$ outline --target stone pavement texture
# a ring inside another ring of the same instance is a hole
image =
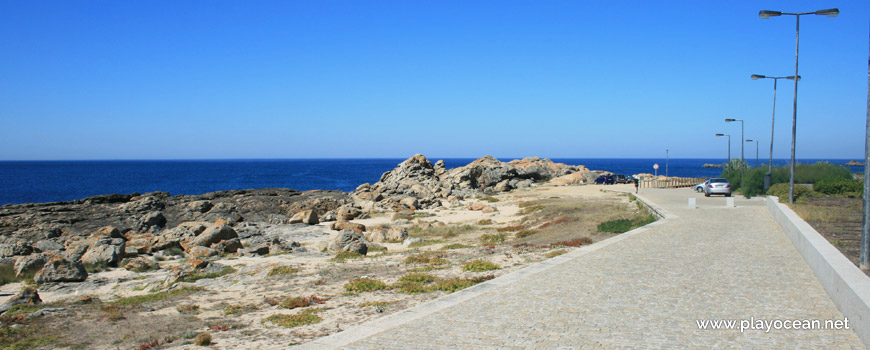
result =
[[[641,198],[663,210],[666,218],[650,225],[442,298],[307,344],[303,348],[380,349],[630,349],[641,348],[674,349],[745,348],[764,349],[865,349],[853,330],[701,330],[695,320],[836,320],[844,319],[809,268],[760,200],[735,199],[736,208],[726,208],[724,197],[705,198],[687,189],[642,189]],[[690,197],[696,198],[698,209],[688,209],[687,203]]]

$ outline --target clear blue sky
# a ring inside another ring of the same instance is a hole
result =
[[[794,69],[795,17],[757,18],[760,9],[800,12],[839,7],[840,17],[802,16],[797,158],[863,158],[865,137],[870,1],[464,1],[2,1],[0,7],[0,159],[129,159],[379,157],[402,158],[419,152],[433,158],[494,156],[591,157],[663,157],[667,147],[672,158],[726,157],[726,140],[712,136],[719,132],[732,134],[732,153],[739,157],[740,124],[723,122],[728,117],[744,119],[746,139],[760,139],[762,159],[768,156],[773,80],[751,81],[750,74],[791,75]],[[789,157],[793,87],[789,80],[779,82],[774,158]],[[746,158],[754,157],[754,144],[746,146]]]

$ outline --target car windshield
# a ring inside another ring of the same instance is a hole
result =
[[[715,179],[711,179],[710,182],[713,183],[728,183],[728,181],[727,179],[717,178]]]

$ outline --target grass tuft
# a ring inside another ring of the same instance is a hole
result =
[[[300,270],[298,268],[287,266],[278,266],[273,268],[269,271],[268,276],[272,276],[291,275],[296,273]]]
[[[342,251],[337,254],[332,258],[329,260],[334,262],[343,263],[347,260],[352,259],[359,259],[365,257],[361,254],[353,251]]]
[[[227,275],[236,272],[234,268],[227,266],[222,269],[221,271],[209,273],[199,274],[192,274],[185,276],[178,280],[178,282],[187,282],[191,283],[197,281],[201,279],[208,279],[215,278]]]
[[[315,311],[309,310],[305,310],[296,314],[278,314],[267,317],[264,321],[267,321],[279,326],[287,328],[291,328],[311,324],[317,323],[322,321],[322,317],[316,315]]]
[[[462,266],[463,271],[478,272],[488,271],[495,270],[500,268],[500,266],[494,263],[488,261],[482,260],[474,260],[466,263]]]
[[[344,285],[345,289],[350,292],[367,292],[380,290],[387,289],[387,285],[382,281],[370,278],[364,277],[362,278],[356,278]]]
[[[176,297],[190,294],[204,290],[204,288],[198,287],[185,287],[172,290],[139,296],[128,297],[119,299],[111,303],[113,305],[130,305],[147,303],[161,301]]]

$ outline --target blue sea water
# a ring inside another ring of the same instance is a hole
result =
[[[270,159],[266,160],[129,160],[107,161],[0,161],[0,204],[63,201],[73,200],[101,194],[165,191],[171,194],[199,194],[223,190],[280,187],[301,190],[321,189],[351,191],[361,184],[377,182],[384,172],[391,170],[405,159]],[[660,164],[658,174],[685,177],[702,177],[719,176],[721,169],[701,167],[706,163],[722,164],[726,159],[670,159],[667,163],[661,159],[552,158],[554,161],[574,165],[583,165],[593,170],[605,170],[622,174],[654,173],[653,163]],[[444,159],[447,168],[462,167],[475,159]],[[833,159],[827,161],[837,165],[849,160]],[[774,165],[785,165],[787,160],[775,160]],[[813,163],[823,160],[807,159],[800,163]],[[852,172],[863,171],[863,167],[853,167]]]

